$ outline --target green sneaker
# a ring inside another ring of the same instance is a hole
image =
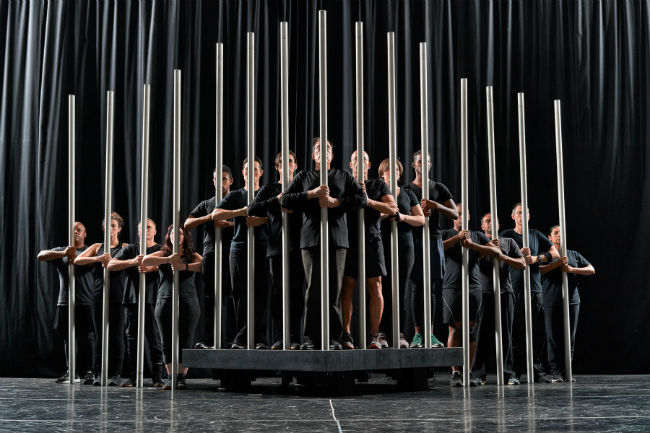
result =
[[[413,338],[411,343],[410,344],[410,348],[423,348],[423,340],[421,334],[417,333],[416,333]]]
[[[432,332],[431,337],[431,347],[434,348],[443,348],[444,346],[444,345],[441,341],[437,339],[435,335]]]

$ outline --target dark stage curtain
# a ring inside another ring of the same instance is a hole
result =
[[[77,94],[77,218],[88,227],[88,243],[101,242],[102,233],[106,90],[115,90],[114,208],[127,220],[122,241],[136,241],[139,204],[142,84],[152,84],[150,187],[150,213],[158,224],[159,239],[171,221],[172,123],[172,69],[179,68],[183,73],[182,130],[182,209],[186,215],[198,201],[211,196],[214,158],[215,42],[225,43],[225,161],[234,170],[237,184],[242,185],[241,161],[245,154],[245,75],[246,31],[256,32],[256,148],[266,167],[263,183],[277,180],[271,161],[279,148],[279,20],[290,21],[290,110],[291,146],[296,150],[300,168],[310,168],[310,141],[318,132],[317,49],[317,10],[328,9],[329,136],[335,144],[335,166],[345,167],[355,144],[354,91],[354,21],[365,21],[365,140],[372,162],[371,175],[387,155],[386,31],[396,31],[399,157],[406,163],[420,146],[418,43],[427,40],[429,53],[430,147],[433,153],[433,178],[443,181],[459,199],[459,78],[469,78],[470,209],[473,229],[488,206],[484,86],[494,85],[499,203],[502,228],[511,227],[510,208],[519,198],[519,181],[516,92],[525,92],[531,226],[545,231],[557,221],[557,202],[552,99],[562,99],[565,154],[568,246],[581,252],[597,269],[596,277],[584,278],[575,359],[575,373],[649,372],[650,167],[649,4],[648,0],[592,1],[508,0],[220,1],[4,1],[0,3],[0,246],[0,375],[49,375],[63,368],[63,350],[52,332],[58,285],[54,267],[35,261],[38,250],[66,244],[67,192],[67,93]],[[408,163],[405,181],[414,175]]]

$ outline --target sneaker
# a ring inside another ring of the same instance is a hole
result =
[[[377,337],[380,343],[382,348],[388,348],[389,346],[389,344],[386,338],[386,334],[382,332],[377,333]]]
[[[160,364],[156,364],[153,366],[152,379],[152,383],[153,387],[163,387],[162,374],[162,365]]]
[[[93,385],[94,379],[95,377],[92,371],[90,369],[85,375],[82,383],[85,385]]]
[[[97,373],[99,374],[95,374],[93,382],[93,386],[101,386],[101,373]]]
[[[299,350],[301,345],[300,344],[300,343],[295,341],[291,341],[290,346],[290,350]]]
[[[281,340],[277,340],[276,343],[275,341],[271,347],[271,350],[282,350],[283,348],[283,341]]]
[[[411,343],[410,344],[410,348],[423,348],[423,340],[421,334],[417,333],[416,333],[413,338]]]
[[[370,341],[367,346],[367,349],[382,349],[382,346],[380,341],[379,340],[377,335],[370,335]]]
[[[167,379],[165,379],[163,386],[163,390],[171,390],[172,386],[171,377]]]
[[[65,383],[69,381],[69,373],[67,370],[63,375],[55,380],[55,383]]]
[[[330,343],[329,348],[331,350],[342,350],[343,348],[341,344],[338,340],[332,339],[330,339]]]
[[[269,348],[269,346],[264,342],[258,342],[255,347],[255,349],[260,350],[268,350]]]
[[[399,347],[402,348],[409,348],[409,344],[406,340],[403,334],[400,334]]]
[[[470,383],[471,383],[472,386],[482,386],[486,384],[486,379],[481,377],[475,377],[477,378],[473,378]]]
[[[510,377],[507,381],[507,385],[520,385],[520,382],[518,378],[514,377]]]
[[[444,345],[441,341],[437,339],[435,335],[432,332],[431,337],[431,347],[434,348],[443,348],[444,346]]]
[[[300,350],[314,350],[315,347],[313,342],[311,338],[308,336],[304,336],[303,339],[304,342],[300,345]]]
[[[232,342],[231,349],[245,349],[246,347],[246,343],[240,340],[236,339]]]
[[[112,376],[111,376],[108,381],[108,386],[121,386],[121,378],[119,374],[117,374]]]
[[[342,331],[340,338],[340,341],[342,346],[344,350],[350,350],[354,349],[354,346],[352,337],[350,333],[346,331]]]
[[[194,349],[212,349],[212,347],[207,344],[206,344],[202,342],[197,342],[194,347]]]
[[[556,372],[553,373],[550,379],[550,382],[553,383],[559,383],[564,382],[564,379],[561,373],[556,371]]]
[[[462,387],[463,385],[463,381],[462,376],[460,371],[454,371],[451,378],[450,382],[450,386],[453,387]]]
[[[120,386],[123,387],[134,387],[136,383],[136,381],[135,377],[128,377],[122,382]]]
[[[185,390],[187,387],[186,381],[186,377],[184,374],[180,374],[180,372],[177,376],[177,389],[180,390]]]

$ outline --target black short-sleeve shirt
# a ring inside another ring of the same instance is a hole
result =
[[[113,303],[123,303],[125,280],[124,271],[117,271],[115,272],[110,272],[110,286],[109,301]],[[101,303],[103,291],[103,273],[104,267],[100,264],[94,265],[95,273],[95,299]],[[116,257],[123,247],[121,242],[117,246],[110,249],[110,254],[112,258]],[[97,256],[100,256],[104,254],[103,242],[97,252]]]
[[[160,282],[158,292],[158,298],[171,298],[173,293],[174,272],[170,264],[163,264],[159,266],[159,274]],[[198,295],[195,283],[195,279],[196,273],[191,271],[184,271],[179,271],[179,298],[192,298]],[[187,260],[183,256],[182,261],[187,264]]]
[[[529,229],[529,247],[531,252],[531,256],[536,256],[548,252],[552,245],[549,239],[542,233],[538,230],[534,229]],[[541,275],[539,269],[539,263],[529,265],[531,278],[531,292],[536,293],[542,293]],[[511,267],[510,272],[514,292],[518,292],[523,291],[524,285],[524,270],[518,270]],[[513,229],[506,229],[499,234],[500,238],[506,237],[514,239],[520,249],[523,247],[523,237]]]
[[[124,304],[138,304],[139,282],[140,275],[137,266],[124,269],[125,281],[125,287],[123,301]],[[153,305],[156,301],[156,294],[159,281],[158,272],[149,272],[145,274],[146,288],[146,302]],[[119,260],[128,260],[133,259],[139,255],[140,251],[140,246],[138,242],[134,244],[130,244],[122,248],[117,254],[115,258]],[[151,254],[160,250],[162,245],[155,244],[146,249],[146,255]]]
[[[458,243],[445,251],[445,271],[443,279],[443,288],[446,289],[462,290],[462,245]],[[480,290],[481,288],[478,263],[480,255],[477,251],[469,249],[469,280],[470,290]],[[485,245],[491,242],[484,233],[477,231],[470,231],[470,237],[473,242],[480,245]],[[459,232],[452,228],[443,230],[441,234],[443,241],[456,236]]]
[[[483,292],[493,293],[493,259],[490,257],[485,257],[479,260],[480,277],[481,285]],[[500,286],[501,288],[500,293],[511,293],[513,290],[510,275],[510,266],[506,263],[502,261],[498,261],[499,266]],[[520,249],[512,238],[503,237],[499,239],[500,243],[500,248],[503,254],[512,258],[520,258],[524,256],[521,253]]]
[[[380,219],[381,213],[376,210],[366,206],[364,210],[365,233],[366,241],[374,241],[381,240],[381,221]],[[387,195],[391,195],[390,189],[383,179],[376,178],[363,181],[366,187],[366,191],[368,199],[377,201],[381,201],[381,197]],[[358,241],[358,209],[354,209],[349,212],[347,217],[349,222],[348,232],[350,248],[356,248]]]
[[[429,182],[429,199],[437,202],[443,204],[448,200],[452,199],[452,196],[448,188],[442,183],[431,180]],[[435,237],[440,236],[440,215],[438,211],[432,211],[429,221],[430,236]],[[411,182],[411,183],[403,187],[412,191],[417,198],[419,203],[422,199],[422,189]],[[421,240],[423,227],[413,227],[412,231],[414,239]]]
[[[75,287],[76,297],[75,301],[77,305],[91,305],[93,302],[93,298],[95,283],[93,268],[88,266],[75,266]],[[59,293],[57,301],[57,305],[64,306],[68,305],[69,270],[68,269],[69,262],[67,257],[63,257],[49,262],[56,267],[59,278]],[[89,247],[85,245],[81,248],[76,248],[76,254],[79,255]],[[68,247],[56,247],[51,251],[63,251]]]
[[[214,253],[215,228],[213,223],[202,223],[203,237],[203,248],[202,253],[204,257],[207,255]],[[196,217],[202,217],[212,213],[215,207],[215,196],[199,203],[190,213],[191,216]],[[234,229],[230,227],[221,229],[221,234],[222,244],[225,249],[229,249],[232,240]]]
[[[225,197],[221,201],[217,207],[221,209],[232,210],[240,209],[248,206],[248,191],[243,188],[232,191]],[[234,218],[235,227],[234,234],[231,243],[231,250],[241,250],[246,248],[248,236],[248,228],[246,224],[246,215]],[[254,228],[255,244],[264,244],[264,249],[269,239],[268,228],[266,224]],[[256,195],[259,193],[260,189],[258,189]]]
[[[557,306],[562,304],[562,272],[559,267],[542,276],[543,286],[543,293],[542,297],[544,306]],[[575,274],[567,274],[568,279],[569,297],[570,304],[580,304],[580,298],[578,289],[579,283],[579,276]],[[567,250],[567,256],[570,267],[583,268],[591,265],[579,252],[572,250]]]
[[[397,198],[397,204],[401,215],[411,215],[411,209],[415,206],[419,205],[417,198],[411,189],[400,188],[400,192]],[[402,247],[414,248],[412,226],[401,220],[397,222],[398,234],[398,244]],[[391,234],[392,220],[386,218],[381,223],[382,239],[389,239]]]

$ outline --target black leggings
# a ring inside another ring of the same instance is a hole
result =
[[[149,303],[145,303],[145,316],[144,320],[145,334],[145,360],[147,355],[152,367],[152,372],[154,366],[162,363],[162,345],[157,323],[154,314],[154,306]],[[126,330],[127,340],[127,351],[129,374],[131,377],[135,377],[137,368],[137,345],[138,323],[138,304],[129,304],[126,306],[127,312],[128,325]]]
[[[192,349],[194,342],[194,334],[200,315],[200,309],[197,296],[187,298],[179,298],[179,362],[182,362],[182,349]],[[172,363],[172,335],[173,331],[172,326],[172,298],[164,298],[158,297],[155,309],[155,315],[158,326],[161,333],[164,357],[166,363]]]
[[[108,376],[121,375],[125,352],[125,338],[126,312],[125,308],[121,302],[109,302],[109,315],[108,319],[109,329],[109,355]],[[94,370],[97,375],[101,370],[101,357],[102,347],[103,301],[100,299],[95,302],[95,320],[96,343],[94,353]]]

